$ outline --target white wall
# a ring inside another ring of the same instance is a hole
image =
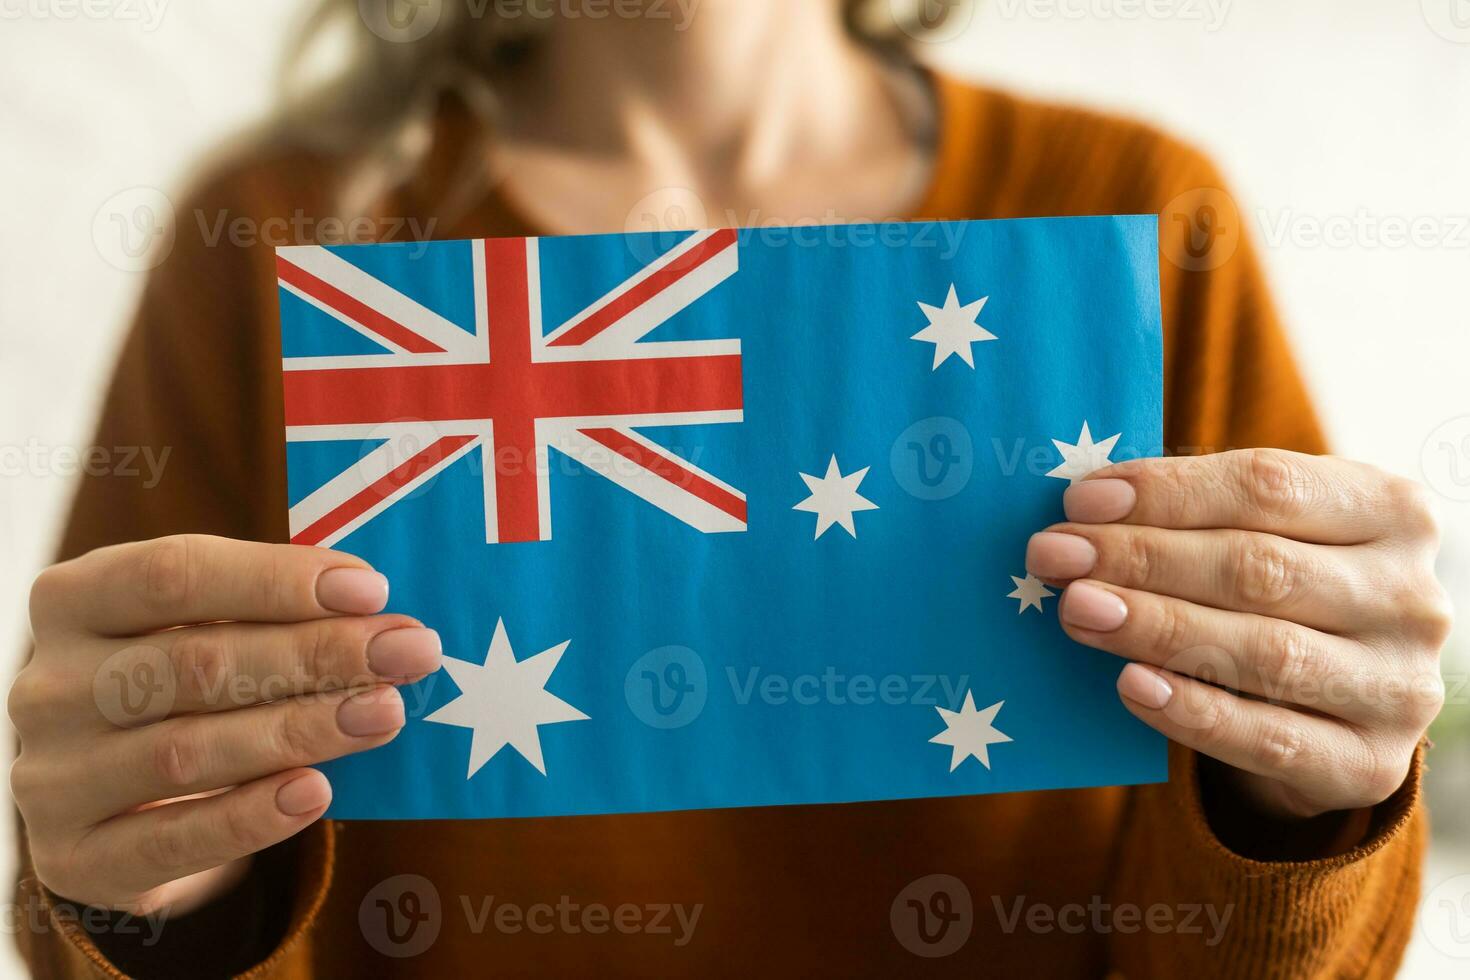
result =
[[[1449,533],[1443,570],[1456,596],[1470,606],[1470,517],[1470,488],[1454,482],[1453,461],[1470,476],[1470,427],[1441,429],[1447,421],[1470,414],[1470,315],[1463,297],[1470,264],[1470,25],[1466,0],[1147,0],[985,0],[978,16],[934,57],[955,70],[1028,90],[1124,111],[1155,121],[1208,149],[1231,177],[1339,451],[1428,480],[1442,491]],[[79,6],[68,0],[0,0],[0,187],[6,188],[0,255],[0,448],[24,447],[50,461],[21,475],[0,476],[0,646],[17,647],[24,635],[25,586],[51,549],[70,483],[51,450],[87,445],[90,419],[118,337],[141,283],[109,242],[111,214],[126,213],[140,186],[172,190],[197,153],[269,106],[280,39],[303,0],[92,1],[103,17],[63,16]],[[1409,976],[1459,976],[1455,962],[1421,937],[1411,957]],[[1468,856],[1441,847],[1431,870],[1431,885],[1470,868]],[[1379,240],[1414,218],[1423,242],[1398,247]],[[1347,242],[1313,245],[1310,233],[1347,227]],[[1465,671],[1463,629],[1456,641],[1457,670]],[[0,969],[15,968],[6,943]],[[1420,470],[1426,443],[1431,467]]]

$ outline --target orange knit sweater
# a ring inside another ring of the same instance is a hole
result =
[[[1265,825],[1217,788],[1191,754],[1175,747],[1168,784],[900,802],[494,821],[321,823],[260,857],[250,882],[218,907],[169,924],[151,947],[110,928],[93,934],[23,871],[21,946],[38,976],[196,975],[232,962],[264,977],[528,975],[893,975],[915,969],[973,975],[1184,977],[1390,977],[1412,927],[1425,835],[1417,765],[1403,789],[1372,812],[1330,816],[1292,827]],[[1137,124],[941,80],[942,138],[933,187],[916,217],[968,218],[1161,212],[1166,444],[1173,453],[1264,445],[1323,452],[1323,439],[1282,335],[1259,268],[1216,171],[1194,151]],[[84,481],[61,552],[68,557],[107,543],[188,531],[279,541],[287,537],[275,276],[271,245],[209,241],[218,219],[332,215],[334,160],[278,145],[219,172],[181,209],[175,250],[152,276],[105,404],[97,444],[172,449],[161,484],[99,476]],[[436,214],[452,169],[445,150],[386,208],[445,238],[531,233],[494,195],[466,214]],[[414,908],[397,900],[403,884],[418,894],[421,920],[384,918]],[[462,124],[448,113],[439,144],[451,147]]]

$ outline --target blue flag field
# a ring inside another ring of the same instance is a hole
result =
[[[291,540],[359,554],[391,579],[390,610],[417,617],[443,636],[445,668],[403,691],[410,720],[390,745],[327,764],[336,819],[486,818],[864,801],[1152,782],[1166,779],[1165,740],[1128,714],[1113,690],[1121,660],[1070,642],[1056,622],[1056,595],[1023,570],[1028,536],[1059,519],[1068,482],[1106,463],[1161,452],[1161,342],[1156,215],[838,226],[278,249]]]

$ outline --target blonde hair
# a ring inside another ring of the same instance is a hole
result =
[[[282,135],[295,141],[308,142],[349,160],[339,193],[342,211],[358,214],[413,175],[433,147],[433,119],[446,96],[455,99],[481,123],[466,152],[487,149],[503,94],[495,86],[497,75],[534,47],[538,36],[554,24],[555,6],[569,0],[319,0],[287,54],[282,82],[284,111],[280,119]],[[909,42],[937,29],[963,0],[842,0],[844,19],[851,33],[885,57],[901,61],[912,58]],[[334,40],[340,45],[336,68],[324,78],[311,79],[312,57]],[[393,4],[414,4],[408,22],[392,20]],[[466,200],[486,188],[455,187],[455,197]],[[465,166],[463,172],[489,181],[485,167]]]

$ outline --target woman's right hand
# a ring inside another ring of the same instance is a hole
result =
[[[36,650],[13,684],[8,707],[21,744],[11,775],[13,794],[25,821],[35,873],[49,890],[75,903],[142,914],[188,912],[225,892],[248,870],[250,856],[299,832],[322,815],[332,795],[325,776],[305,766],[383,745],[404,725],[404,704],[396,687],[439,669],[439,636],[406,616],[377,615],[388,601],[388,581],[358,558],[324,549],[185,535],[104,548],[48,569],[35,582],[29,603]]]

